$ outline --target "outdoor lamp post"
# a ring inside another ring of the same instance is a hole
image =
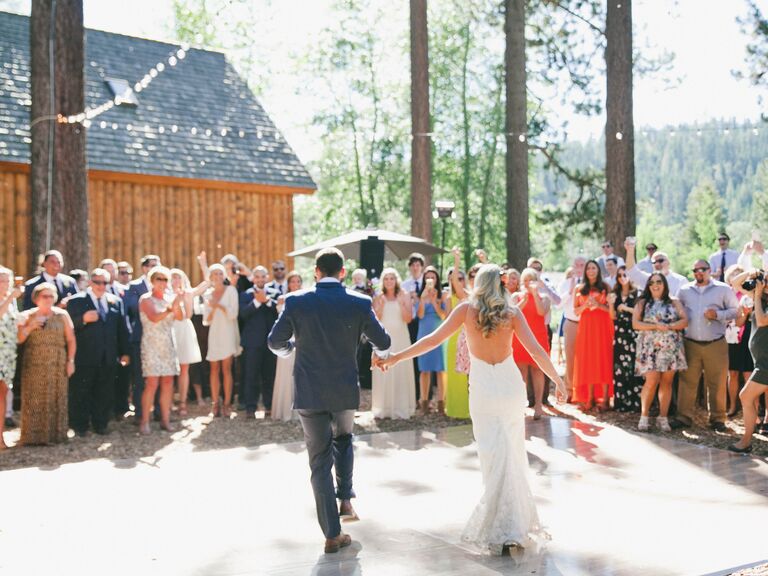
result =
[[[444,200],[439,200],[435,202],[435,209],[433,212],[433,216],[440,219],[442,223],[441,238],[440,270],[441,278],[443,273],[443,257],[445,245],[445,227],[447,219],[455,217],[454,208],[455,210],[455,202]]]

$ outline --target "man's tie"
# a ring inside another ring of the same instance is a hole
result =
[[[98,299],[99,316],[102,321],[106,321],[107,312],[102,299]]]
[[[415,282],[415,289],[416,293],[418,293],[420,288],[419,282],[417,279]]]
[[[726,258],[726,253],[722,251],[721,263],[720,268],[721,270],[719,280],[724,282],[725,278]]]

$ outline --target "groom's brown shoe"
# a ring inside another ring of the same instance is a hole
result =
[[[341,548],[346,547],[350,545],[352,541],[350,536],[341,532],[337,537],[333,538],[326,539],[325,544],[324,552],[328,554],[329,553],[334,553],[338,552]]]
[[[341,522],[349,522],[358,521],[359,518],[349,500],[341,500],[339,511],[340,518]]]

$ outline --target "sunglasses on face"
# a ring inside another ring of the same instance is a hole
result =
[[[285,267],[272,267],[273,271],[284,271],[285,269]]]
[[[41,295],[37,298],[44,299],[54,299],[54,295],[50,294],[44,294],[42,295]]]
[[[154,281],[161,282],[168,282],[168,279],[163,277],[156,277],[155,276]]]
[[[129,273],[128,271],[124,270],[118,272],[119,275],[128,275]]]
[[[694,268],[693,271],[695,273],[703,273],[709,271],[709,267],[697,267],[699,268]]]
[[[662,264],[666,261],[664,258],[660,258],[652,261],[653,264]]]
[[[610,248],[613,246],[610,244],[604,244],[603,243],[602,248]]]
[[[730,241],[726,238],[719,238],[718,241],[721,242],[727,242]]]
[[[651,280],[647,283],[650,285],[663,285],[663,281],[659,280]]]
[[[91,284],[99,286],[106,285],[107,283],[106,281],[100,280],[91,280]]]

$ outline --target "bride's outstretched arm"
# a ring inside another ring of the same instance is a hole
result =
[[[523,314],[516,314],[512,321],[515,335],[520,341],[539,367],[557,385],[558,399],[562,393],[564,402],[566,392],[564,383],[552,363],[549,355],[538,342],[531,331],[527,322]]]
[[[401,361],[419,356],[433,349],[451,336],[464,322],[469,304],[465,302],[456,306],[445,321],[433,332],[425,336],[410,346],[399,352],[390,354],[388,358],[384,359],[378,359],[374,358],[374,364],[380,368],[385,369]]]

